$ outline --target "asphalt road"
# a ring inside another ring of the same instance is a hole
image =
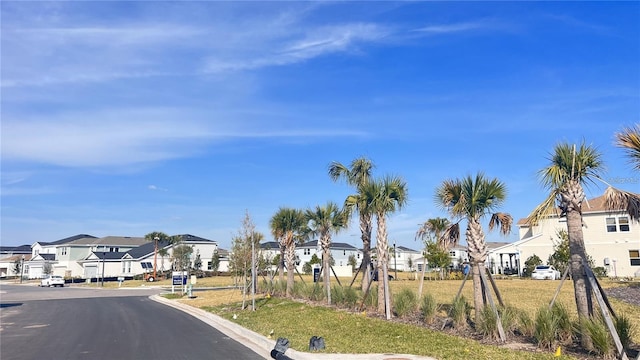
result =
[[[99,360],[152,359],[156,360],[201,359],[244,359],[251,360],[264,358],[201,321],[180,311],[150,300],[148,296],[159,291],[151,289],[146,290],[59,288],[42,288],[30,286],[0,285],[0,359],[5,360],[30,360],[39,359],[62,360],[85,359]]]

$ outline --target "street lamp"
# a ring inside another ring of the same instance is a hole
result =
[[[157,280],[156,274],[157,264],[158,243],[159,239],[160,240],[158,236],[155,236],[154,239],[155,244],[154,249],[154,260],[153,273],[153,277],[154,281]]]
[[[24,269],[25,257],[23,254],[21,257],[21,270],[20,283],[24,282],[23,281],[24,273]]]
[[[104,287],[105,266],[106,254],[106,246],[107,245],[103,246],[103,253],[102,251],[103,257],[102,262],[103,264],[102,269],[101,286]]]

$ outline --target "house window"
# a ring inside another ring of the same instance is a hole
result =
[[[629,218],[625,216],[622,217],[612,217],[606,218],[606,226],[607,232],[630,232]]]
[[[304,249],[304,255],[310,255],[310,249]]]
[[[343,250],[343,255],[346,256],[346,250]]]
[[[119,248],[117,247],[110,247],[109,253],[110,252],[119,252]]]
[[[65,247],[61,247],[60,250],[60,254],[62,255],[66,255],[67,253],[67,248]]]
[[[207,270],[211,271],[212,269],[213,271],[213,263],[212,261],[208,261],[207,264]]]
[[[456,257],[456,252],[454,251],[450,251],[449,254],[451,257]]]
[[[630,264],[632,266],[640,266],[640,250],[629,250]]]

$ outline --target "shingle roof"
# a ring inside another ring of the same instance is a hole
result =
[[[215,241],[207,239],[193,235],[189,234],[182,234],[177,236],[181,237],[182,241],[189,242],[215,242]]]
[[[91,235],[85,234],[80,234],[58,240],[51,242],[39,242],[40,244],[47,245],[59,245],[68,243],[79,239],[86,238],[95,238],[97,237]]]
[[[278,242],[274,241],[268,241],[270,242],[265,242],[260,244],[260,248],[264,250],[279,250],[280,248],[280,246]]]
[[[131,250],[127,252],[132,258],[136,259],[144,257],[154,253],[155,246],[154,242],[148,242]],[[169,242],[165,240],[166,241],[158,241],[158,249],[161,249],[169,245]]]
[[[147,243],[144,237],[113,236],[106,236],[108,237],[96,238],[94,237],[77,239],[67,244],[70,245],[94,245],[117,246],[138,246]]]
[[[40,254],[38,255],[44,259],[44,260],[51,261],[55,260],[55,254]]]
[[[30,254],[31,252],[31,246],[29,245],[21,245],[16,247],[8,246],[0,246],[0,253],[5,254],[13,253],[13,254],[17,253],[26,254]]]
[[[605,197],[606,196],[602,195],[595,198],[586,200],[582,202],[581,206],[581,210],[583,214],[587,213],[610,212],[605,206]],[[517,225],[520,226],[528,226],[527,218],[523,218],[518,220]],[[556,215],[559,215],[561,211],[559,208],[556,208]],[[639,196],[640,194],[634,194]]]
[[[107,252],[103,253],[99,251],[94,251],[93,253],[101,260],[118,260],[123,258],[125,254],[128,254],[125,252]]]
[[[342,249],[357,250],[357,248],[352,245],[346,243],[332,242],[330,246],[331,249]],[[318,246],[318,240],[314,240],[305,243],[301,245],[297,246],[297,248],[317,248]]]
[[[414,252],[419,253],[419,251],[403,246],[397,246],[397,249],[404,251],[410,252]]]

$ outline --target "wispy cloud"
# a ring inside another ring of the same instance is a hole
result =
[[[497,23],[491,20],[479,20],[481,21],[466,22],[462,22],[442,24],[433,24],[418,28],[412,31],[417,32],[428,34],[439,35],[457,33],[469,32],[478,30],[482,30],[495,29],[499,27]]]

